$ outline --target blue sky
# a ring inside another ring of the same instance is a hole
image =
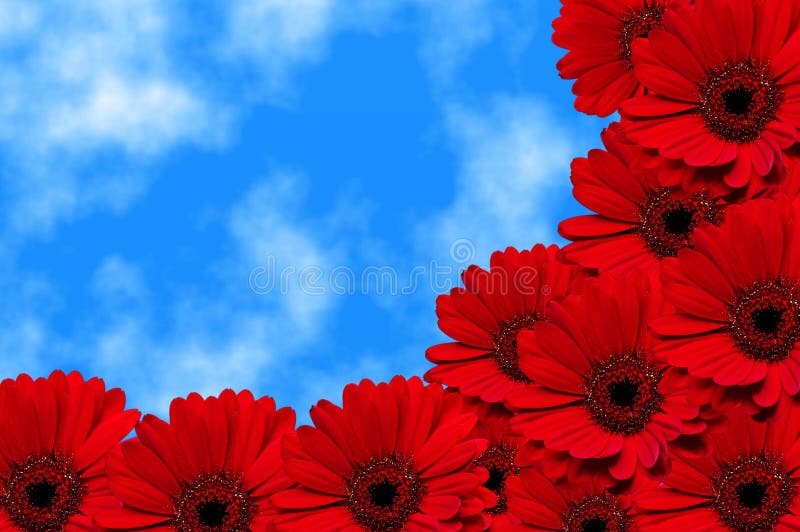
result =
[[[550,43],[550,24],[560,5],[557,0],[236,0],[209,2],[142,0],[86,0],[40,3],[6,0],[0,4],[0,246],[0,371],[4,376],[76,369],[126,389],[131,405],[163,415],[170,398],[193,391],[216,393],[225,387],[248,388],[296,408],[301,419],[319,397],[337,398],[344,384],[365,377],[380,380],[425,372],[424,348],[445,339],[436,328],[435,296],[456,281],[458,271],[471,262],[486,264],[493,249],[557,241],[556,222],[581,210],[570,196],[569,161],[598,143],[603,122],[574,112],[568,83],[558,79],[554,64],[563,53]]]

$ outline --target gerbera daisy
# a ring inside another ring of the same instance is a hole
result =
[[[368,380],[346,386],[343,395],[343,409],[323,399],[310,411],[315,427],[303,426],[283,439],[283,455],[286,471],[301,487],[275,494],[272,501],[287,513],[277,519],[278,530],[345,530],[392,531],[453,530],[484,530],[490,521],[482,511],[497,505],[497,497],[482,485],[489,481],[488,471],[472,464],[487,448],[487,441],[468,436],[476,423],[476,415],[464,412],[459,394],[447,393],[438,385],[425,386],[419,378],[406,380],[398,376],[389,383],[374,384]]]
[[[633,493],[634,505],[644,513],[641,519],[644,529],[659,532],[690,530],[697,532],[728,530],[739,532],[770,531],[786,531],[800,529],[800,498],[797,491],[800,474],[800,456],[798,452],[798,408],[796,404],[790,411],[783,411],[767,421],[755,421],[739,410],[732,410],[724,429],[708,434],[713,443],[710,455],[688,454],[677,448],[672,454],[672,472],[663,480],[663,486]]]
[[[577,96],[575,106],[577,110],[588,114],[607,116],[617,111],[621,101],[644,92],[634,74],[631,59],[632,44],[636,38],[647,38],[650,31],[662,27],[661,19],[668,7],[675,5],[688,5],[688,0],[563,0],[562,15],[553,22],[554,31],[553,41],[556,45],[570,51],[556,64],[563,79],[576,79],[572,92]]]
[[[95,520],[106,530],[148,530],[190,532],[241,532],[249,530],[265,530],[271,525],[276,511],[269,501],[270,495],[294,485],[281,469],[280,438],[294,429],[295,413],[289,408],[276,409],[274,400],[268,397],[257,399],[248,391],[237,393],[226,389],[218,396],[204,399],[196,393],[173,400],[170,409],[170,424],[148,414],[135,430],[138,438],[125,442],[108,457],[107,468],[110,489],[122,502],[121,507],[99,514]]]
[[[555,260],[560,250],[555,246],[545,247],[537,244],[532,250],[520,252],[513,248],[496,252],[491,256],[489,272],[477,266],[470,266],[461,276],[465,287],[451,290],[450,294],[438,296],[436,310],[441,331],[457,341],[433,346],[426,351],[426,358],[437,365],[425,374],[425,380],[457,388],[466,396],[478,396],[488,402],[501,402],[510,390],[530,384],[530,379],[519,370],[517,351],[517,336],[520,331],[533,328],[535,323],[545,318],[547,304],[552,299],[577,290],[587,274],[584,269]]]
[[[497,497],[497,504],[483,511],[491,518],[491,530],[503,530],[511,524],[519,523],[519,519],[508,510],[506,494],[506,483],[508,479],[519,474],[521,470],[519,456],[520,449],[524,442],[521,436],[512,430],[508,424],[514,414],[501,404],[484,402],[477,398],[464,397],[464,411],[474,413],[479,417],[470,437],[487,439],[488,447],[473,463],[488,470],[489,478],[483,486],[494,492]]]
[[[120,389],[106,390],[103,380],[95,378],[85,381],[77,371],[67,375],[57,370],[47,378],[32,379],[22,374],[15,380],[4,380],[0,386],[0,475],[3,484],[0,493],[0,529],[43,532],[97,530],[91,518],[104,508],[112,507],[117,503],[108,491],[103,467],[106,454],[133,429],[140,416],[137,410],[125,410],[125,395]]]
[[[541,473],[533,469],[526,469],[517,478],[509,479],[508,486],[509,508],[522,519],[522,524],[512,528],[520,531],[527,530],[575,532],[631,532],[637,530],[636,521],[637,517],[633,515],[629,497],[612,494],[601,486],[592,483],[576,484],[562,483],[555,485]]]
[[[613,124],[601,135],[607,151],[597,149],[590,151],[587,158],[578,158],[573,161],[571,179],[574,186],[573,194],[579,202],[597,214],[579,216],[565,220],[559,226],[559,234],[575,242],[564,248],[565,256],[584,266],[610,272],[628,271],[638,268],[649,268],[658,264],[662,258],[675,256],[678,250],[690,246],[692,233],[700,221],[716,223],[721,219],[721,208],[706,190],[688,194],[675,187],[665,187],[659,183],[659,173],[668,172],[667,168],[652,170],[639,165],[642,149],[624,141],[617,124]]]
[[[633,46],[633,60],[636,74],[649,93],[624,102],[621,107],[626,132],[632,140],[650,148],[657,148],[663,157],[683,160],[688,165],[698,167],[719,167],[725,165],[724,183],[733,190],[749,186],[749,193],[754,194],[784,178],[785,173],[783,152],[795,143],[800,122],[800,36],[793,18],[794,3],[781,0],[702,0],[695,9],[670,10],[663,17],[664,30],[653,30],[647,40],[637,40]]]
[[[550,322],[540,324],[534,331],[520,335],[520,367],[538,385],[510,393],[506,401],[516,413],[510,425],[529,439],[542,442],[549,451],[568,452],[573,459],[586,460],[602,459],[609,474],[618,481],[628,481],[640,471],[659,475],[668,465],[668,443],[687,432],[695,433],[705,427],[697,420],[699,408],[687,402],[687,381],[653,356],[651,339],[647,332],[648,317],[661,305],[653,295],[648,278],[637,274],[621,279],[604,277],[586,282],[583,295],[571,297],[551,305]]]
[[[769,407],[778,401],[782,389],[790,395],[800,392],[800,347],[796,344],[800,336],[800,272],[797,267],[800,254],[800,235],[791,203],[785,198],[781,200],[756,200],[728,208],[724,222],[718,227],[707,224],[699,227],[694,236],[695,249],[682,249],[676,258],[664,260],[662,268],[663,294],[676,307],[676,313],[656,319],[651,327],[664,339],[658,345],[658,353],[674,366],[686,368],[691,376],[710,380],[722,387],[747,387],[747,393],[758,406]]]

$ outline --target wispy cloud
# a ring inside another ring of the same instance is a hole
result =
[[[11,0],[0,7],[0,70],[0,144],[6,156],[2,178],[8,204],[5,212],[12,212],[11,232],[22,234],[50,231],[56,222],[101,208],[121,209],[139,196],[152,178],[140,163],[184,143],[215,145],[225,133],[226,113],[212,105],[188,78],[175,76],[175,61],[171,53],[171,14],[166,3],[155,0],[113,1],[101,0],[54,1],[45,5]],[[95,175],[93,164],[113,154],[114,165],[105,164],[102,179]]]
[[[257,72],[268,93],[260,96],[275,100],[291,96],[291,77],[296,69],[320,61],[328,52],[332,38],[345,33],[385,34],[404,29],[397,21],[410,14],[419,28],[419,57],[426,67],[435,92],[449,89],[458,71],[477,49],[495,39],[500,40],[510,54],[520,53],[531,37],[529,25],[510,14],[522,7],[529,11],[524,1],[501,2],[493,0],[241,0],[229,4],[227,15],[227,35],[221,48],[223,57],[234,62],[244,62]]]
[[[206,294],[198,284],[184,288],[172,298],[152,298],[146,275],[138,265],[116,255],[106,257],[99,263],[91,281],[92,293],[97,302],[98,313],[91,316],[83,334],[63,338],[54,330],[30,324],[28,348],[32,358],[49,356],[47,344],[63,344],[63,360],[84,367],[89,373],[103,375],[112,383],[124,386],[132,401],[141,408],[163,414],[172,397],[195,391],[212,395],[227,387],[280,395],[293,371],[291,361],[316,341],[327,324],[336,302],[327,297],[304,293],[296,283],[289,283],[285,292],[266,297],[252,293],[248,284],[248,272],[270,255],[280,258],[278,268],[290,264],[299,269],[311,265],[330,269],[341,257],[336,254],[337,242],[320,240],[325,233],[302,215],[305,198],[304,177],[296,173],[277,171],[251,187],[231,209],[223,224],[227,235],[223,247],[231,251],[213,270],[206,282],[219,288]],[[7,332],[2,338],[14,338]]]
[[[422,222],[416,233],[425,253],[439,255],[447,254],[453,241],[468,239],[474,243],[477,262],[486,263],[491,252],[509,245],[530,247],[537,242],[552,242],[558,239],[554,218],[569,198],[568,168],[573,148],[569,135],[541,102],[528,98],[501,97],[494,100],[487,108],[477,110],[454,104],[447,111],[447,128],[452,138],[459,165],[454,198],[447,208]]]

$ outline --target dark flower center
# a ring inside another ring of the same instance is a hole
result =
[[[788,512],[795,493],[795,488],[780,459],[767,455],[762,454],[740,457],[724,465],[712,484],[715,495],[713,505],[721,521],[731,529],[741,532],[772,530],[779,519]]]
[[[515,382],[528,383],[533,382],[519,369],[519,359],[517,351],[517,337],[520,331],[532,329],[535,323],[541,320],[541,316],[534,314],[525,314],[516,317],[509,321],[502,324],[499,330],[494,336],[495,352],[492,354],[501,372],[507,377]]]
[[[515,460],[518,448],[505,445],[499,445],[488,449],[474,461],[474,465],[486,468],[489,473],[489,478],[484,484],[485,487],[493,492],[497,495],[498,502],[494,507],[484,510],[485,513],[496,515],[505,513],[507,510],[507,499],[505,491],[506,483],[507,478],[511,475],[518,475],[520,470],[515,464]]]
[[[615,405],[621,407],[630,407],[634,405],[638,392],[638,384],[630,381],[630,380],[626,378],[621,381],[611,383],[608,388],[608,391],[611,402]]]
[[[681,199],[675,199],[669,189],[662,188],[653,192],[644,204],[640,206],[640,221],[639,232],[650,252],[660,258],[676,256],[679,250],[691,246],[690,238],[697,225],[704,220],[717,225],[721,219],[721,213],[712,200],[703,192],[696,193],[689,197]]]
[[[37,531],[62,530],[71,517],[79,513],[82,500],[86,494],[87,488],[73,468],[71,460],[57,455],[32,456],[20,463],[13,466],[10,473],[4,483],[4,493],[2,497],[2,507],[19,529]]]
[[[681,207],[666,211],[663,216],[664,228],[668,233],[679,236],[688,236],[694,221],[694,213],[692,212],[684,206],[679,206]]]
[[[730,307],[730,332],[739,348],[752,359],[761,361],[776,362],[788,357],[796,342],[800,331],[800,291],[795,283],[778,279],[773,281],[756,283],[748,289],[740,292]]]
[[[415,469],[411,460],[403,457],[392,455],[373,459],[355,469],[353,475],[347,480],[348,507],[355,521],[368,530],[376,530],[395,532],[403,529],[411,515],[419,510],[426,488]]]
[[[590,374],[585,377],[585,394],[584,403],[595,421],[606,430],[613,433],[634,434],[644,430],[652,415],[659,411],[663,398],[658,389],[662,374],[652,366],[641,356],[637,354],[612,357],[595,367]]]
[[[496,468],[488,468],[489,476],[488,480],[484,483],[484,487],[494,492],[499,491],[503,486],[505,482],[506,475],[506,471]]]
[[[637,38],[647,38],[653,29],[663,29],[662,18],[666,7],[660,2],[657,2],[652,5],[631,10],[627,16],[623,19],[620,30],[619,44],[621,57],[626,60],[630,60],[632,53],[632,43]]]
[[[756,310],[753,314],[753,323],[756,330],[761,333],[767,335],[774,335],[778,330],[783,319],[782,315],[782,311],[771,306]]]
[[[753,91],[743,87],[737,87],[727,91],[723,95],[724,104],[727,112],[736,115],[744,115],[749,112],[754,99],[754,93]]]
[[[219,501],[212,501],[203,503],[198,506],[198,516],[201,524],[210,527],[216,527],[221,525],[227,512],[227,504]]]
[[[710,73],[701,92],[699,111],[709,129],[720,138],[728,142],[748,143],[758,139],[768,123],[775,120],[778,108],[783,100],[783,92],[779,85],[772,79],[768,67],[752,60],[748,60],[738,63],[726,64]]]
[[[56,490],[57,486],[47,481],[43,481],[33,484],[29,484],[26,488],[26,490],[30,504],[38,508],[46,508],[52,506],[54,500],[57,494]]]
[[[598,518],[592,518],[583,522],[582,528],[582,532],[605,532],[607,529],[607,523],[604,519]]]
[[[766,495],[767,487],[764,483],[757,481],[752,481],[736,486],[736,490],[738,497],[739,503],[746,508],[752,509],[760,507],[762,504]]]
[[[630,520],[625,511],[621,506],[617,498],[608,494],[587,496],[569,504],[563,519],[563,528],[565,532],[625,532],[630,530]]]
[[[382,482],[369,486],[369,490],[372,504],[382,507],[391,507],[398,494],[397,486],[387,481],[382,481]]]
[[[256,505],[244,489],[241,478],[222,472],[217,474],[201,475],[192,483],[185,486],[181,495],[176,501],[174,510],[173,527],[180,532],[239,532],[248,530],[256,510]]]

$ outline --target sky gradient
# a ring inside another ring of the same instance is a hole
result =
[[[0,202],[2,206],[0,233],[0,372],[4,377],[76,369],[126,389],[131,406],[164,415],[171,398],[194,391],[216,395],[222,388],[249,389],[296,408],[301,421],[319,397],[338,401],[343,385],[367,377],[377,381],[426,371],[425,347],[446,340],[436,327],[435,297],[458,282],[458,272],[472,262],[485,265],[493,249],[557,242],[557,221],[582,211],[570,195],[569,161],[597,144],[604,121],[582,116],[573,109],[569,83],[559,79],[554,64],[563,53],[549,42],[559,1],[463,0],[245,0],[189,2],[81,0],[38,6],[26,0],[8,0],[0,4]]]

